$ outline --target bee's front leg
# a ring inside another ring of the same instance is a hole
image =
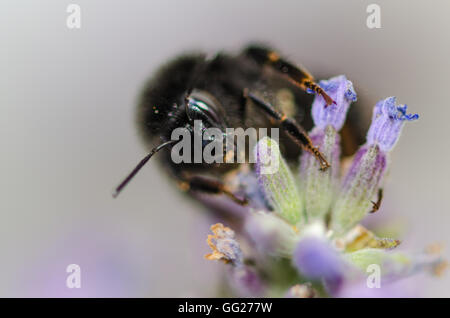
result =
[[[201,175],[192,175],[190,176],[183,176],[179,182],[179,186],[185,191],[194,191],[211,194],[223,194],[227,196],[235,202],[241,205],[247,205],[248,201],[247,197],[240,197],[233,193],[221,180],[214,178]]]
[[[307,133],[300,124],[299,124],[293,119],[288,117],[284,114],[277,111],[273,106],[257,97],[248,91],[248,89],[244,89],[243,96],[251,100],[254,104],[259,109],[265,113],[270,118],[276,121],[281,128],[282,129],[287,132],[290,137],[305,150],[311,153],[316,157],[320,164],[321,170],[325,170],[330,167],[329,163],[325,158],[323,154],[313,144]]]

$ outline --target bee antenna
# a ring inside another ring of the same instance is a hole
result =
[[[132,179],[139,171],[150,159],[152,156],[160,150],[174,143],[179,142],[176,140],[171,140],[166,142],[165,142],[152,149],[149,154],[144,157],[131,172],[115,189],[112,195],[115,199],[123,189]]]

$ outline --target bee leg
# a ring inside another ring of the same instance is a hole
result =
[[[180,185],[183,190],[190,191],[195,191],[212,194],[223,194],[227,196],[235,202],[241,205],[247,205],[249,200],[245,197],[241,198],[236,195],[230,190],[227,187],[223,182],[217,179],[209,177],[198,175],[194,175],[192,176],[185,177],[180,181]]]
[[[379,187],[377,196],[377,201],[371,201],[371,203],[373,204],[372,211],[371,209],[370,213],[374,213],[378,211],[380,208],[383,197],[383,189]]]
[[[282,58],[275,52],[264,47],[250,46],[244,52],[244,54],[251,58],[261,65],[266,65],[277,71],[295,85],[305,91],[309,88],[318,95],[322,96],[328,106],[335,102],[314,80],[314,78],[306,69],[298,67],[294,65]]]
[[[251,93],[249,93],[247,89],[244,89],[244,95],[251,100],[254,104],[256,106],[271,118],[275,120],[282,129],[287,132],[292,139],[304,149],[312,154],[316,157],[320,164],[321,170],[325,170],[331,166],[329,164],[321,152],[313,145],[311,140],[306,132],[301,125],[298,124],[294,119],[290,118],[283,114],[279,112],[271,105],[260,99]]]

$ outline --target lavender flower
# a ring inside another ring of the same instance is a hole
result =
[[[207,243],[212,250],[212,253],[205,255],[205,258],[209,260],[218,260],[231,265],[231,268],[228,274],[233,287],[240,296],[244,297],[255,296],[261,296],[264,292],[264,286],[257,272],[249,266],[245,265],[242,251],[235,237],[235,232],[228,227],[223,226],[223,224],[219,223],[211,226],[212,235],[208,235]]]
[[[344,124],[347,112],[351,102],[357,101],[357,96],[352,83],[344,75],[340,75],[325,81],[320,81],[319,84],[325,91],[336,103],[328,106],[323,98],[316,98],[313,103],[312,108],[312,116],[316,127],[324,130],[329,124],[338,132]]]
[[[379,101],[374,108],[372,122],[371,126],[367,135],[367,143],[358,150],[349,171],[344,180],[333,211],[331,229],[338,235],[342,234],[356,225],[367,213],[370,209],[371,201],[378,189],[387,167],[388,153],[392,149],[399,137],[405,122],[418,119],[418,114],[412,115],[406,114],[407,105],[395,106],[396,97],[390,97],[386,99]]]
[[[285,161],[281,156],[277,142],[265,136],[256,146],[255,152],[256,156],[256,170],[258,177],[258,181],[266,198],[269,203],[280,216],[292,224],[306,221],[302,216],[302,203],[301,199],[298,195],[298,190],[293,176]]]
[[[327,171],[321,171],[318,161],[308,152],[301,154],[299,173],[292,172],[282,156],[276,142],[267,137],[260,140],[255,148],[257,183],[268,204],[267,210],[253,209],[247,214],[244,228],[250,247],[248,253],[255,263],[254,268],[244,265],[243,255],[232,231],[220,225],[213,226],[214,235],[210,235],[208,243],[214,251],[206,258],[222,260],[232,265],[233,271],[232,281],[244,283],[239,289],[249,295],[263,295],[295,297],[333,296],[344,297],[357,290],[365,295],[376,295],[363,290],[367,266],[375,264],[381,267],[384,284],[390,284],[421,271],[441,272],[447,264],[437,255],[426,253],[414,254],[396,251],[399,240],[379,237],[358,223],[370,212],[374,197],[381,185],[389,163],[389,155],[399,138],[405,122],[418,120],[418,115],[407,114],[407,105],[396,105],[396,97],[389,97],[376,103],[366,142],[357,152],[346,175],[341,179],[340,162],[340,144],[339,131],[343,126],[350,103],[356,100],[356,93],[351,82],[341,75],[319,83],[322,88],[337,104],[327,106],[322,97],[316,97],[312,106],[312,115],[315,125],[308,135],[332,165]]]
[[[212,253],[205,255],[205,258],[209,260],[220,260],[226,263],[231,263],[237,266],[241,265],[243,258],[239,243],[236,240],[234,231],[227,227],[225,227],[220,223],[211,226],[211,231],[215,234],[211,235],[208,235],[207,242],[211,249],[212,249]]]
[[[419,118],[418,114],[411,115],[406,113],[407,109],[407,105],[402,105],[396,106],[396,97],[389,97],[384,100],[379,101],[374,108],[372,120],[372,124],[367,135],[368,144],[372,145],[377,144],[383,152],[388,152],[393,148],[399,137],[405,121],[411,121],[416,120]]]
[[[339,175],[340,139],[338,132],[343,126],[347,112],[351,102],[356,101],[356,93],[351,82],[347,80],[345,76],[341,75],[333,78],[327,81],[321,81],[319,84],[325,91],[337,103],[327,106],[323,98],[316,98],[312,107],[312,116],[316,127],[310,132],[310,137],[313,142],[328,159],[331,166],[326,172],[320,171],[320,167],[315,157],[310,154],[305,152],[301,157],[300,177],[302,184],[302,193],[307,215],[310,220],[323,218],[328,211],[332,202]]]
[[[295,265],[304,276],[310,279],[316,280],[320,279],[323,280],[328,289],[332,292],[339,290],[344,278],[344,262],[335,248],[331,246],[329,242],[322,238],[309,236],[301,240],[295,249],[293,256],[293,261]]]

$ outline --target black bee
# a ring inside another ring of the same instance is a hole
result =
[[[172,132],[175,128],[182,127],[192,130],[193,120],[201,120],[204,127],[241,127],[245,129],[249,127],[280,127],[280,146],[284,157],[289,161],[297,161],[301,151],[309,151],[316,157],[322,169],[328,169],[328,161],[313,144],[306,133],[313,125],[309,109],[313,96],[304,92],[309,89],[324,98],[328,106],[334,102],[316,83],[312,75],[304,69],[296,66],[278,55],[274,50],[261,46],[252,45],[244,49],[240,54],[232,55],[220,53],[209,59],[205,54],[190,54],[179,57],[162,67],[146,86],[137,110],[137,119],[141,134],[147,144],[155,146],[150,152],[115,190],[115,197],[156,152],[161,151],[160,157],[164,165],[183,188],[191,191],[226,195],[239,204],[246,204],[248,195],[238,196],[233,188],[224,181],[227,174],[240,168],[241,164],[174,163],[171,159],[170,150],[177,141],[170,140]],[[351,144],[356,144],[352,138],[344,138],[344,150]],[[343,130],[347,136],[354,136],[347,124]]]

